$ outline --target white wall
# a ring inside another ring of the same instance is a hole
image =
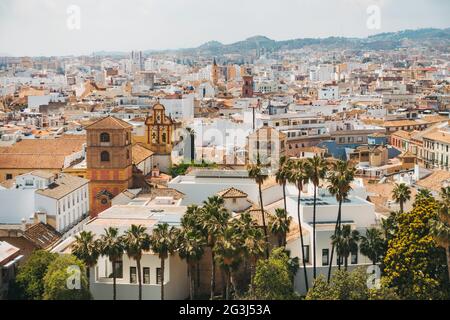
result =
[[[35,207],[35,189],[2,189],[0,192],[0,223],[11,224],[21,224],[21,219],[25,218],[27,220],[34,215]]]
[[[182,204],[185,205],[196,204],[200,204],[208,198],[208,197],[216,195],[218,192],[231,187],[238,189],[248,194],[248,198],[255,203],[259,203],[259,196],[258,185],[253,180],[244,178],[196,178],[192,176],[180,176],[169,182],[168,187],[176,189],[185,194]],[[282,189],[280,185],[276,185],[263,190],[263,201],[265,205],[272,203],[282,198]]]
[[[194,118],[194,94],[189,95],[183,95],[183,99],[161,99],[160,102],[163,106],[164,104],[166,114],[171,116],[172,118],[186,121]]]
[[[187,267],[185,261],[180,259],[177,254],[168,258],[165,262],[165,271],[164,275],[165,285],[165,299],[170,300],[179,300],[186,299],[189,294],[188,286]],[[111,300],[113,294],[112,279],[104,278],[106,274],[111,274],[112,266],[107,258],[101,257],[97,266],[91,270],[91,282],[90,289],[95,300]],[[159,300],[161,287],[156,282],[156,271],[160,266],[160,260],[157,255],[149,254],[144,254],[141,261],[141,268],[150,267],[150,284],[142,284],[142,288],[143,300]],[[117,300],[138,300],[138,283],[130,284],[130,266],[136,267],[136,262],[125,255],[123,257],[123,278],[117,280]],[[142,277],[144,273],[141,271]]]

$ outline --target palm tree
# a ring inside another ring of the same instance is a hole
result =
[[[351,190],[351,183],[354,179],[354,177],[356,170],[354,167],[350,166],[348,162],[342,161],[340,160],[333,164],[333,166],[328,177],[328,180],[330,184],[328,187],[328,191],[335,196],[338,203],[338,212],[335,227],[334,235],[337,236],[337,231],[341,228],[342,214],[342,204],[348,197],[349,193]],[[332,245],[328,275],[327,280],[330,281],[335,247]],[[341,264],[341,260],[338,256],[338,267],[340,270]]]
[[[300,212],[301,194],[304,184],[308,182],[307,167],[307,162],[301,160],[294,163],[290,168],[289,176],[288,177],[288,181],[295,184],[298,190],[297,209],[297,214],[299,229],[300,238],[300,242],[301,246],[300,251],[302,255],[302,261],[304,273],[306,292],[309,289],[307,271],[306,267],[305,252],[302,227],[301,222]]]
[[[157,253],[161,263],[160,270],[161,296],[161,300],[164,300],[164,282],[165,264],[165,260],[175,251],[176,247],[176,242],[178,235],[177,229],[174,227],[169,227],[169,223],[163,223],[157,225],[154,229],[150,238],[150,244],[151,250],[155,253]]]
[[[316,213],[317,191],[318,187],[321,179],[325,178],[327,170],[327,164],[325,160],[321,157],[316,155],[312,158],[307,158],[308,164],[308,176],[314,186],[314,191],[313,214],[313,234],[312,238],[313,242],[313,279],[316,280]]]
[[[288,216],[286,211],[284,209],[278,208],[275,210],[275,214],[269,217],[269,226],[270,232],[278,238],[278,247],[286,246],[286,237],[293,217]]]
[[[140,225],[132,225],[129,230],[126,231],[122,239],[124,243],[124,249],[130,259],[135,259],[137,267],[137,272],[139,291],[139,300],[142,300],[142,287],[141,268],[141,264],[142,252],[150,250],[150,240],[149,236],[146,232],[146,228]]]
[[[280,158],[279,164],[279,168],[275,175],[276,182],[283,187],[283,191],[284,209],[287,213],[286,194],[286,183],[287,185],[290,169],[290,165],[291,167],[292,162],[287,159],[285,155]]]
[[[188,267],[188,272],[190,291],[190,300],[193,300],[195,296],[195,281],[194,272],[197,265],[204,253],[204,246],[206,245],[206,241],[203,235],[197,230],[190,228],[184,228],[179,234],[177,242],[178,253],[181,258],[186,260]]]
[[[110,227],[107,229],[105,229],[105,234],[102,234],[100,238],[100,253],[105,256],[107,256],[112,264],[113,290],[113,300],[116,300],[116,284],[117,270],[116,263],[122,259],[124,252],[124,245],[120,236],[119,238],[119,232],[117,228]]]
[[[250,289],[252,295],[253,293],[253,280],[256,266],[258,259],[265,255],[265,245],[264,234],[262,230],[258,227],[256,223],[251,217],[249,213],[243,213],[240,217],[236,228],[241,235],[244,240],[243,246],[244,250],[244,261],[250,261]]]
[[[416,196],[416,201],[420,199],[424,199],[432,197],[432,195],[430,191],[431,190],[420,188]]]
[[[382,259],[384,252],[384,242],[381,230],[374,228],[367,228],[366,231],[365,236],[361,236],[360,241],[360,250],[362,254],[366,256],[371,260],[373,265],[376,265]]]
[[[253,178],[258,185],[259,191],[259,197],[260,207],[263,225],[263,229],[266,243],[266,259],[270,258],[269,257],[269,242],[266,223],[265,219],[265,215],[263,206],[262,189],[262,185],[267,178],[269,178],[267,174],[263,172],[264,170],[258,158],[256,165],[249,165],[247,169],[250,178]]]
[[[181,225],[183,229],[188,229],[192,232],[197,236],[202,238],[201,241],[206,247],[207,243],[207,231],[204,227],[202,219],[203,219],[203,213],[202,208],[194,204],[189,206],[188,207],[185,214],[181,219]],[[198,289],[200,285],[200,260],[196,260],[196,274],[195,278],[196,286]]]
[[[396,184],[392,192],[392,196],[396,203],[399,203],[400,207],[400,213],[403,213],[404,209],[404,203],[409,200],[410,200],[411,196],[411,191],[409,187],[405,184],[403,183],[399,183],[401,184]]]
[[[439,203],[439,211],[438,218],[430,221],[431,233],[439,246],[443,247],[446,253],[447,261],[448,275],[450,280],[450,215],[449,211],[450,207],[450,187],[441,188],[440,197],[441,199]]]
[[[351,225],[343,225],[342,228],[338,229],[337,235],[332,235],[331,238],[333,243],[336,247],[336,250],[339,256],[344,258],[344,268],[347,272],[348,263],[348,259],[349,255],[353,253],[357,253],[358,249],[358,242],[360,238],[359,232],[356,230],[351,230]]]
[[[225,299],[228,300],[230,299],[230,288],[232,284],[232,274],[234,270],[238,267],[241,261],[240,253],[243,248],[243,237],[238,231],[234,224],[230,224],[218,238],[214,247],[215,257],[216,260],[223,271],[225,276]]]
[[[206,231],[207,237],[207,244],[211,251],[211,287],[210,298],[213,299],[215,292],[215,266],[214,247],[216,243],[217,238],[222,234],[226,226],[231,215],[223,206],[224,202],[223,198],[217,196],[213,196],[208,198],[208,200],[204,202],[202,209],[202,215],[201,220],[203,227]]]
[[[72,254],[80,260],[83,261],[87,268],[86,269],[88,281],[88,285],[90,285],[90,268],[94,267],[97,263],[100,254],[99,249],[99,241],[94,240],[94,234],[90,231],[87,232],[82,230],[81,234],[75,235],[75,241],[72,246]]]

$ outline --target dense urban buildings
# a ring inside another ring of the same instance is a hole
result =
[[[15,277],[36,254],[78,258],[87,270],[88,293],[92,299],[124,299],[263,298],[253,277],[261,277],[263,263],[284,255],[294,269],[286,281],[293,298],[315,299],[320,281],[323,286],[332,286],[335,275],[382,267],[383,287],[368,290],[367,297],[388,292],[400,299],[448,299],[450,164],[450,29],[430,29],[384,34],[362,39],[337,38],[279,41],[259,36],[232,44],[209,43],[194,49],[159,51],[104,52],[81,56],[43,57],[0,57],[0,298],[10,298]],[[434,296],[422,288],[414,270],[436,263],[424,276],[435,281]],[[402,235],[406,224],[412,230],[421,223],[418,242]],[[404,255],[399,246],[426,253],[417,258],[413,250]],[[397,271],[407,258],[413,271]],[[397,278],[403,276],[409,280],[403,284]]]

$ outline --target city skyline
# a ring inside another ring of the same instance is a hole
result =
[[[285,0],[282,7],[270,1],[249,1],[242,3],[233,0],[229,3],[217,3],[212,6],[201,0],[182,1],[178,0],[168,2],[158,1],[132,0],[132,4],[118,1],[98,1],[93,3],[83,0],[68,1],[40,0],[31,2],[20,0],[16,1],[2,0],[0,4],[0,40],[3,44],[0,50],[0,55],[23,56],[47,56],[84,55],[99,51],[161,50],[169,49],[192,48],[212,40],[227,44],[258,35],[263,35],[275,40],[282,40],[302,38],[325,38],[331,36],[356,37],[363,38],[371,35],[408,29],[433,28],[447,28],[450,3],[444,0],[421,1],[389,0],[362,0],[322,1],[318,3],[307,0]],[[379,9],[379,26],[368,27],[368,19],[377,18],[373,6]]]

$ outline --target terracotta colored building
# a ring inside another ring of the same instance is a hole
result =
[[[244,75],[243,78],[242,93],[242,97],[246,97],[249,98],[253,97],[254,92],[253,89],[253,76],[249,75]]]
[[[110,207],[112,198],[132,186],[132,155],[131,132],[132,126],[126,122],[111,116],[108,116],[86,127],[87,137],[87,177],[90,181],[90,192],[91,216],[94,217],[104,210]]]

